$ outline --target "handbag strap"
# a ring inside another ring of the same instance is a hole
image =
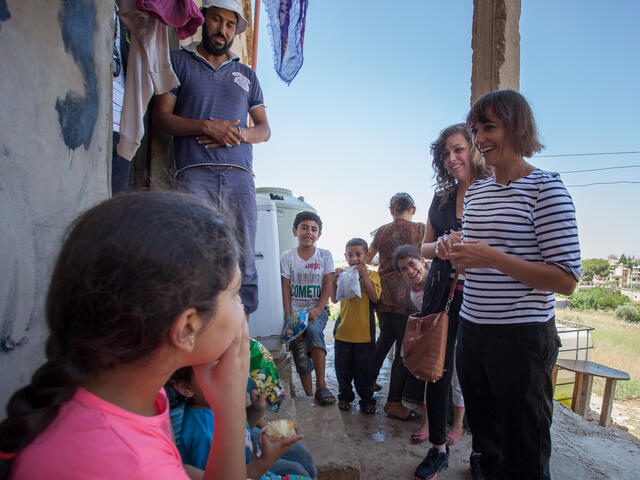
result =
[[[445,309],[443,311],[448,312],[455,292],[455,288],[456,288],[459,275],[459,271],[456,271],[455,275],[452,282],[450,290]]]

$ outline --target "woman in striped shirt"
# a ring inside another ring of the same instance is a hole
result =
[[[447,256],[466,276],[458,335],[457,366],[471,428],[481,450],[481,466],[487,479],[549,479],[549,459],[551,451],[550,429],[553,407],[552,370],[561,344],[555,327],[555,292],[568,295],[573,292],[582,273],[575,210],[572,200],[558,174],[543,171],[532,166],[524,160],[542,149],[530,107],[522,95],[514,91],[504,90],[490,93],[476,102],[467,116],[467,125],[487,165],[493,168],[494,175],[471,184],[465,196],[463,219],[463,242],[451,246]]]

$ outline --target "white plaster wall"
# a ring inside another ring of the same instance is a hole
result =
[[[108,196],[111,147],[111,73],[113,22],[113,2],[96,0],[0,0],[0,129],[0,284],[0,418],[4,418],[6,402],[13,391],[28,382],[33,372],[44,359],[43,344],[47,335],[43,312],[49,277],[64,231],[77,214]],[[66,127],[62,126],[56,104],[64,101],[71,90],[71,100],[90,107],[79,107],[79,115],[68,116]],[[68,138],[74,130],[84,131],[86,144],[76,145],[62,134],[66,130]],[[67,49],[63,40],[63,32],[67,39]]]

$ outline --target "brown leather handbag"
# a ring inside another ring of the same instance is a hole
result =
[[[448,313],[456,288],[458,276],[457,272],[452,282],[447,302],[443,311],[425,316],[411,315],[408,320],[401,348],[401,354],[404,364],[411,374],[420,380],[435,382],[442,378],[444,367],[448,328]]]

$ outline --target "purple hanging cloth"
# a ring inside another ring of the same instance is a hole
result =
[[[137,0],[137,6],[138,10],[146,12],[161,22],[167,25],[175,28],[179,39],[183,40],[195,34],[199,26],[204,23],[204,18],[197,6],[192,0]]]
[[[274,67],[280,78],[288,84],[295,78],[303,63],[303,47],[308,0],[263,0],[269,20],[270,35],[272,42],[274,54]]]

